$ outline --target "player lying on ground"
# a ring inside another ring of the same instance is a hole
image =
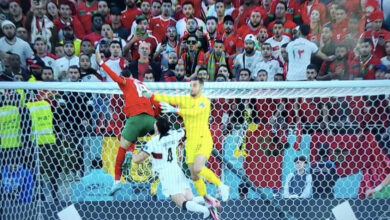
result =
[[[223,201],[227,201],[229,196],[229,187],[221,182],[221,181],[214,172],[205,166],[205,165],[209,158],[213,148],[213,142],[210,129],[209,128],[209,122],[211,103],[209,99],[201,93],[204,85],[203,79],[197,78],[193,78],[190,83],[191,85],[191,90],[190,95],[184,96],[171,96],[159,94],[154,94],[154,100],[168,103],[161,103],[161,108],[163,109],[163,113],[169,113],[167,112],[177,113],[182,116],[186,132],[186,142],[185,146],[186,156],[186,161],[190,170],[192,179],[194,182],[195,188],[200,196],[206,196],[207,192],[205,183],[203,179],[204,178],[218,187]],[[144,96],[151,97],[152,93],[146,90]],[[171,105],[174,105],[178,107],[172,107]]]
[[[182,129],[178,130],[170,130],[170,126],[168,120],[160,117],[154,125],[155,136],[145,145],[140,153],[132,157],[132,161],[135,163],[140,163],[150,156],[152,157],[151,163],[153,171],[157,173],[161,183],[163,193],[166,197],[170,197],[176,204],[184,210],[195,212],[202,213],[204,218],[212,217],[213,219],[218,220],[219,218],[215,207],[211,206],[208,208],[204,205],[209,199],[213,199],[213,204],[218,203],[215,199],[208,197],[209,198],[199,197],[193,197],[188,180],[179,166],[177,161],[176,150],[180,140],[184,137],[184,132]]]
[[[121,73],[121,76],[111,70],[102,60],[99,50],[96,50],[96,61],[111,78],[116,82],[123,93],[124,103],[123,111],[127,118],[124,128],[121,133],[120,144],[115,163],[115,171],[114,184],[109,195],[111,196],[121,188],[120,180],[122,172],[122,164],[125,158],[126,152],[127,150],[134,151],[136,141],[138,137],[142,137],[154,130],[153,126],[155,122],[155,109],[158,108],[158,104],[151,99],[142,96],[143,91],[147,90],[146,86],[142,84],[139,80],[131,78],[129,72],[125,71]],[[150,47],[145,43],[140,45],[140,47]]]

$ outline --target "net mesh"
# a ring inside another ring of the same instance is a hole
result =
[[[389,208],[390,187],[372,195],[367,195],[367,191],[379,185],[390,172],[390,87],[362,87],[293,89],[289,88],[257,89],[228,85],[224,87],[206,87],[204,92],[212,101],[210,124],[214,145],[213,153],[207,164],[230,188],[230,198],[221,212],[222,219],[320,219],[333,218],[331,208],[348,199],[357,218],[374,219],[390,219]],[[120,90],[116,89],[44,89],[3,89],[0,96],[1,172],[1,219],[56,219],[58,212],[73,203],[83,219],[198,219],[199,215],[182,211],[162,194],[161,185],[148,160],[139,165],[132,163],[128,154],[123,165],[123,188],[113,196],[107,196],[113,182],[115,159],[119,144],[118,140],[126,118],[122,111],[123,101]],[[152,84],[153,91],[172,95],[189,94],[185,86],[165,87]],[[183,151],[184,141],[177,153],[184,171],[189,174]],[[180,116],[173,114],[166,115],[176,128],[183,126]],[[138,152],[151,136],[144,136],[137,141]],[[217,190],[215,186],[207,184],[208,193],[215,196]],[[101,158],[102,169],[97,168]]]

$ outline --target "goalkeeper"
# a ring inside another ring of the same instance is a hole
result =
[[[154,130],[153,126],[156,120],[155,117],[155,111],[154,106],[157,110],[160,106],[151,99],[143,96],[143,92],[147,90],[146,86],[136,79],[130,78],[130,74],[123,72],[121,77],[119,76],[106,65],[101,58],[99,50],[96,50],[96,61],[103,69],[119,86],[123,93],[124,103],[123,111],[127,118],[124,128],[121,133],[120,144],[115,163],[115,169],[114,184],[109,194],[111,196],[121,188],[120,180],[122,173],[122,163],[124,162],[126,151],[134,152],[135,147],[135,143],[138,137],[141,137]]]
[[[212,206],[208,207],[205,202],[210,203],[207,199],[212,199],[214,204],[218,201],[212,198],[200,197],[193,197],[189,183],[177,161],[176,149],[180,141],[184,137],[184,132],[182,129],[178,130],[170,130],[170,128],[168,120],[160,117],[154,125],[155,136],[144,146],[140,153],[132,157],[132,162],[136,163],[140,163],[151,156],[152,170],[157,173],[160,180],[164,196],[169,197],[180,207],[185,211],[188,210],[188,211],[202,213],[204,219],[211,217],[215,220],[219,220],[216,208]]]
[[[159,94],[154,94],[154,99],[157,101],[166,102],[168,103],[160,103],[164,114],[169,112],[176,113],[182,116],[186,132],[186,141],[185,145],[186,157],[186,161],[190,170],[192,180],[197,191],[200,196],[206,196],[207,192],[205,183],[203,179],[204,178],[211,183],[217,186],[223,201],[227,201],[229,196],[229,187],[221,182],[221,181],[214,172],[205,166],[205,165],[211,154],[213,146],[213,142],[209,126],[209,122],[211,103],[209,99],[201,93],[204,85],[203,79],[198,78],[194,78],[190,81],[191,89],[190,95],[186,96],[171,96]],[[150,97],[153,95],[147,90],[145,96]],[[170,106],[174,105],[178,107]]]

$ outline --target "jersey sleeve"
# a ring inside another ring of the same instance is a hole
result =
[[[190,97],[188,96],[172,96],[161,94],[155,94],[153,97],[155,101],[162,102],[166,102],[172,105],[175,105],[180,107],[181,108],[186,108],[186,106],[189,106],[191,102],[190,101],[188,98]]]
[[[156,139],[152,138],[151,140],[146,143],[142,149],[142,151],[143,151],[150,155],[153,151],[153,149],[155,145],[154,140]]]
[[[126,81],[127,80],[122,77],[118,75],[105,63],[104,62],[101,66],[103,69],[112,79],[113,80],[119,84],[124,85]]]
[[[314,52],[314,54],[318,52],[319,48],[318,49],[317,45],[312,42],[309,43],[311,44],[309,44],[312,51],[313,54]]]

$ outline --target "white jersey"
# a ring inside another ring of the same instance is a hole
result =
[[[160,135],[155,136],[144,146],[143,150],[147,153],[153,157],[151,161],[153,170],[158,173],[165,173],[164,171],[168,172],[172,169],[176,169],[178,166],[176,151],[178,145],[180,140],[184,137],[184,130],[180,129],[181,130],[170,130],[167,136],[160,137]]]
[[[277,60],[273,59],[266,61],[263,58],[263,60],[258,62],[256,65],[256,71],[251,73],[253,74],[250,76],[254,79],[256,79],[258,71],[264,69],[262,70],[266,70],[268,75],[268,80],[266,81],[274,81],[274,76],[278,73],[283,74],[283,70],[280,66],[280,64]]]
[[[110,67],[110,69],[114,71],[117,75],[121,75],[122,71],[127,65],[127,61],[123,58],[109,58],[106,62],[105,61],[106,65]],[[104,68],[100,68],[100,72],[107,82],[113,82],[113,81],[109,75],[102,69]]]
[[[57,67],[56,60],[48,56],[43,56],[45,57],[41,57],[42,61],[46,64],[44,65],[50,67],[53,69],[54,77],[55,80],[58,80],[59,72]]]
[[[69,58],[65,56],[56,60],[56,64],[58,71],[59,75],[62,75],[64,71],[66,73],[68,70],[69,66],[71,66],[75,65],[79,67],[79,57],[77,56],[73,56],[70,58]]]
[[[271,46],[273,51],[272,54],[273,57],[280,60],[284,62],[284,61],[281,55],[281,49],[282,45],[290,42],[290,38],[288,36],[282,35],[282,40],[280,41],[276,41],[273,37],[269,38],[265,41],[265,43],[269,43]]]
[[[390,59],[386,58],[388,57],[387,56],[383,57],[380,59],[381,63],[382,64],[386,66],[388,70],[389,68],[390,70]]]
[[[176,24],[176,27],[178,35],[179,35],[181,39],[187,31],[186,23],[187,19],[185,18],[181,18],[183,19],[178,20]],[[199,18],[195,18],[198,24],[198,27],[203,27],[203,33],[207,33],[206,27],[204,22],[200,19]]]
[[[160,134],[155,136],[147,143],[143,149],[145,152],[152,156],[151,162],[153,171],[157,173],[159,178],[161,182],[162,189],[162,193],[167,197],[178,194],[185,194],[186,190],[190,189],[189,181],[185,176],[183,172],[178,164],[176,152],[176,147],[178,146],[179,142],[184,136],[184,132],[181,128],[180,130],[170,130],[168,135],[160,138]]]
[[[288,70],[286,80],[290,81],[301,80],[307,80],[306,71],[307,66],[310,64],[312,54],[317,53],[318,49],[317,45],[310,41],[306,39],[301,37],[289,43],[286,48],[288,55],[289,62],[288,63]]]
[[[256,64],[262,60],[263,60],[263,56],[262,56],[261,52],[256,50],[254,54],[255,55],[249,56],[245,55],[245,52],[243,53],[238,54],[234,60],[234,67],[239,70],[245,68],[250,70],[251,72],[251,76],[257,73],[256,70]]]

